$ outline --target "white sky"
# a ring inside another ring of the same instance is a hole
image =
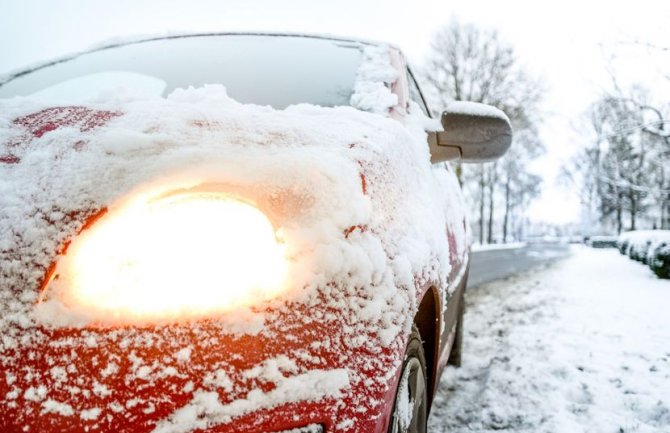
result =
[[[327,33],[383,40],[395,43],[403,49],[414,64],[420,65],[428,49],[431,35],[454,16],[464,21],[499,30],[502,38],[514,45],[521,60],[532,71],[543,77],[548,93],[546,100],[547,118],[541,132],[548,149],[547,153],[533,168],[545,177],[544,194],[530,209],[532,219],[559,223],[578,220],[579,204],[575,195],[555,184],[556,174],[580,145],[580,138],[572,126],[579,115],[609,82],[606,66],[612,59],[627,82],[642,81],[654,88],[658,95],[670,95],[669,80],[659,80],[660,74],[670,75],[670,55],[642,49],[629,43],[637,40],[670,46],[670,0],[607,1],[571,0],[554,1],[484,0],[348,0],[330,1],[308,0],[195,0],[187,1],[165,0],[0,0],[0,73],[91,46],[95,43],[117,37],[181,31],[272,30]]]

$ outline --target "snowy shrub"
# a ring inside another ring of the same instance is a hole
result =
[[[645,242],[636,243],[631,246],[630,257],[635,260],[645,263],[647,255],[650,249],[652,242],[649,238]]]
[[[657,244],[650,253],[647,259],[647,263],[654,273],[660,278],[670,279],[670,242],[662,242]]]
[[[628,239],[621,239],[621,236],[617,241],[617,247],[622,255],[627,255],[630,242]]]
[[[649,265],[652,270],[661,278],[670,278],[670,237],[670,230],[645,230],[627,232],[620,235],[617,241],[617,247],[622,254],[627,254],[630,258]]]

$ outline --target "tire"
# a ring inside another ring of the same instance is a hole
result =
[[[426,373],[426,364],[422,340],[418,328],[414,325],[407,345],[399,383],[396,392],[393,410],[389,424],[388,433],[427,433],[428,401],[428,383]]]
[[[465,306],[465,299],[462,297],[459,304],[458,311],[458,316],[454,340],[448,360],[447,364],[456,367],[460,367],[462,362],[462,355],[463,333],[463,322]]]

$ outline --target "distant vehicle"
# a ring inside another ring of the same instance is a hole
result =
[[[586,244],[594,248],[616,248],[617,246],[618,236],[606,236],[592,236],[587,239]]]
[[[107,46],[15,74],[0,84],[0,204],[0,366],[0,430],[4,432],[303,432],[425,432],[430,405],[445,365],[461,363],[463,300],[469,265],[469,233],[460,187],[447,160],[488,161],[501,156],[511,144],[511,127],[504,113],[481,104],[453,103],[440,117],[444,131],[430,131],[430,112],[400,50],[384,44],[326,37],[271,34],[207,34],[146,39]]]

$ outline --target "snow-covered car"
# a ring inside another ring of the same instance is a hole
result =
[[[440,373],[449,362],[459,363],[463,298],[469,265],[469,231],[459,184],[447,160],[482,161],[498,158],[511,144],[511,128],[506,115],[492,107],[455,102],[435,121],[399,49],[385,44],[327,37],[268,34],[211,34],[165,37],[112,44],[45,64],[4,78],[0,88],[0,432],[53,432],[178,433],[191,432],[423,432]]]

